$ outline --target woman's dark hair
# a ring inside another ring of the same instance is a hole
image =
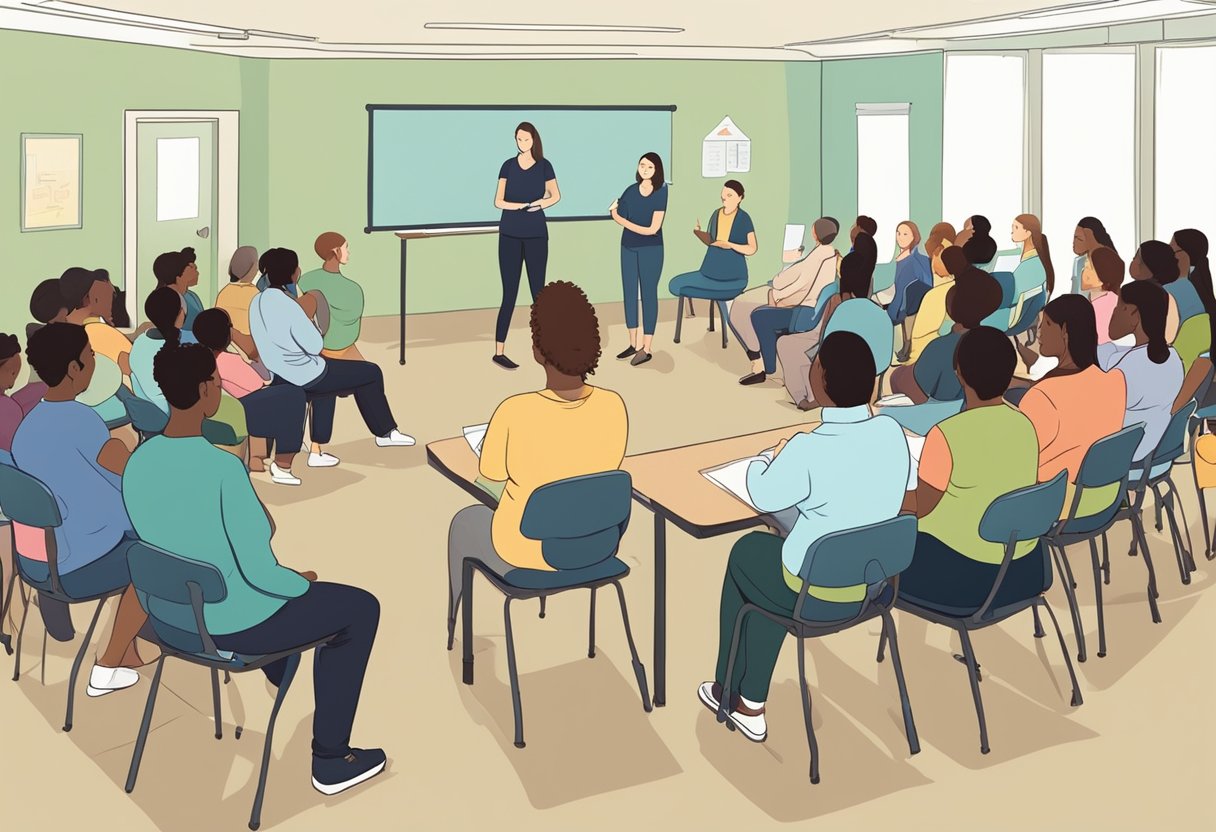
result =
[[[859,256],[866,265],[872,274],[875,267],[877,259],[877,251],[876,244],[871,234],[865,231],[860,231],[854,241],[851,254]]]
[[[1114,249],[1106,246],[1100,246],[1089,254],[1090,262],[1103,288],[1110,292],[1118,292],[1124,281],[1125,273],[1125,265]]]
[[[1123,302],[1136,307],[1139,313],[1141,327],[1148,338],[1147,351],[1150,360],[1156,364],[1163,364],[1169,359],[1170,348],[1165,336],[1166,321],[1168,312],[1168,294],[1160,285],[1150,281],[1135,281],[1122,287],[1120,291],[1120,296]]]
[[[961,381],[973,390],[981,400],[990,400],[998,398],[1007,390],[1017,364],[1017,355],[1009,338],[1002,332],[992,327],[980,326],[963,334],[957,346],[954,360],[956,371]]]
[[[1077,224],[1078,227],[1089,230],[1093,235],[1097,243],[1113,251],[1117,251],[1115,246],[1109,234],[1100,220],[1094,217],[1086,216],[1081,219]]]
[[[161,349],[153,359],[153,377],[170,406],[178,410],[185,410],[197,404],[201,398],[200,387],[216,373],[216,360],[212,351],[202,344],[169,345]]]
[[[1205,310],[1208,314],[1211,327],[1211,344],[1216,344],[1216,299],[1214,295],[1212,277],[1208,258],[1209,242],[1205,234],[1197,229],[1181,229],[1173,235],[1174,243],[1188,255],[1192,269],[1189,279],[1203,303]]]
[[[961,247],[970,265],[983,265],[991,262],[997,253],[997,244],[993,238],[976,230],[974,234]]]
[[[55,387],[65,379],[70,366],[74,361],[83,369],[80,357],[88,345],[88,337],[83,326],[64,322],[48,323],[31,335],[26,348],[26,356],[31,367],[41,380],[51,387]]]
[[[69,305],[60,291],[58,278],[50,278],[39,283],[32,292],[30,303],[30,312],[35,321],[44,324],[48,323],[61,312],[66,312]]]
[[[196,317],[192,326],[192,332],[199,343],[214,351],[221,352],[226,350],[231,342],[231,319],[227,311],[219,308],[212,308],[200,312]]]
[[[598,319],[594,308],[581,288],[569,281],[557,281],[544,286],[538,294],[532,307],[530,321],[534,345],[546,362],[563,374],[585,378],[594,373],[601,355],[601,339]]]
[[[177,319],[182,310],[182,297],[174,290],[168,286],[162,286],[151,292],[145,302],[144,309],[146,317],[153,325],[168,344],[176,345],[180,343],[180,331],[177,325]]]
[[[971,265],[963,247],[955,246],[951,245],[941,252],[940,256],[942,263],[949,274],[955,277],[969,269]]]
[[[737,193],[741,200],[745,195],[744,185],[737,180],[731,179],[724,182],[724,187],[728,188]]]
[[[839,289],[842,294],[848,293],[855,298],[866,298],[870,297],[873,278],[874,265],[866,259],[865,254],[859,254],[856,250],[845,256],[841,262],[840,268]]]
[[[283,248],[272,248],[263,253],[259,261],[259,270],[266,275],[270,286],[281,289],[291,283],[296,270],[299,265],[298,256],[294,250]]]
[[[21,352],[21,345],[16,335],[0,333],[0,365]]]
[[[988,218],[982,215],[973,215],[969,218],[974,236],[986,237],[990,237],[992,226]]]
[[[876,235],[877,231],[877,222],[872,218],[865,215],[858,215],[855,221],[855,224],[860,232],[864,232],[872,237]]]
[[[1039,258],[1046,275],[1046,286],[1049,297],[1054,290],[1054,267],[1052,262],[1047,238],[1042,232],[1041,222],[1037,216],[1032,214],[1021,214],[1016,217],[1016,221],[1020,224],[1029,232],[1032,245]]]
[[[1001,287],[997,280],[986,272],[974,267],[969,267],[956,276],[955,284],[947,291],[946,304],[952,320],[969,330],[979,327],[984,319],[996,312],[1000,306],[1003,295]]]
[[[868,404],[872,398],[877,374],[873,353],[865,340],[859,334],[846,330],[837,330],[828,335],[823,341],[816,356],[823,370],[826,392],[836,407],[855,407]]]
[[[1067,294],[1051,301],[1043,308],[1043,314],[1054,323],[1064,328],[1068,337],[1068,352],[1079,371],[1097,364],[1097,340],[1096,317],[1092,305],[1083,295]]]
[[[1140,258],[1142,262],[1149,271],[1154,281],[1163,286],[1170,284],[1179,279],[1180,271],[1177,256],[1172,248],[1166,243],[1155,240],[1150,240],[1142,243],[1139,249]]]
[[[542,162],[544,159],[542,140],[538,130],[531,122],[521,122],[517,127],[515,131],[516,134],[521,131],[526,132],[530,135],[533,141],[533,145],[531,149],[532,156],[535,162]]]
[[[190,264],[196,262],[196,251],[191,247],[186,247],[179,251],[163,253],[156,258],[153,264],[153,271],[159,286],[166,286],[175,282]]]
[[[642,159],[649,160],[656,170],[650,180],[655,191],[663,187],[665,183],[665,173],[663,164],[660,156],[654,152],[649,152],[644,154],[639,160],[639,164]],[[635,178],[639,185],[643,180],[640,174],[635,171]]]

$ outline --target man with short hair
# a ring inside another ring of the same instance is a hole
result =
[[[196,253],[194,248],[186,247],[179,251],[163,253],[156,258],[153,264],[153,269],[158,285],[171,287],[181,296],[186,315],[182,328],[183,333],[191,331],[194,319],[204,308],[201,299],[191,289],[199,283],[199,271],[196,264]]]

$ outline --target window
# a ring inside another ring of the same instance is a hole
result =
[[[894,258],[896,225],[910,216],[909,182],[910,167],[908,130],[910,105],[905,103],[895,104],[857,104],[858,178],[858,213],[870,216],[877,222],[876,244],[879,262],[886,262]],[[843,224],[851,226],[851,219],[840,218]]]
[[[1210,84],[1198,80],[1216,78],[1216,47],[1197,48],[1161,48],[1157,50],[1156,116],[1155,127],[1155,238],[1168,242],[1174,231],[1183,228],[1198,228],[1210,234],[1216,232],[1216,156],[1212,151],[1213,139],[1216,135],[1216,92]]]
[[[1025,106],[1026,90],[1024,57],[1020,55],[948,55],[946,61],[943,150],[943,218],[959,229],[968,216],[979,214],[989,218],[1001,248],[1007,248],[1007,229],[1012,219],[1024,210]]]
[[[1132,52],[1048,53],[1043,59],[1042,146],[1043,227],[1049,242],[1056,278],[1057,294],[1069,291],[1073,270],[1072,240],[1078,220],[1089,215],[1101,220],[1126,263],[1138,245],[1136,223],[1135,90],[1136,58]]]
[[[157,138],[156,143],[157,184],[156,210],[158,222],[198,218],[199,212],[200,139],[196,137],[179,138]]]

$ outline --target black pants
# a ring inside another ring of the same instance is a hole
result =
[[[515,238],[499,234],[499,262],[503,296],[496,324],[496,343],[505,342],[517,300],[522,269],[526,262],[528,282],[533,301],[545,283],[548,252],[548,237],[524,238]]]
[[[270,385],[250,393],[239,399],[245,411],[249,435],[270,440],[272,445],[280,453],[295,453],[302,447],[307,395],[302,388],[288,384]]]
[[[978,610],[990,593],[1000,565],[976,561],[957,552],[930,534],[919,531],[912,563],[900,576],[899,589],[902,596],[957,609]],[[999,607],[1028,599],[1047,590],[1052,584],[1052,571],[1044,565],[1043,545],[1040,540],[1030,552],[1012,561],[992,607]]]
[[[326,758],[343,757],[350,753],[350,738],[368,661],[378,628],[380,609],[379,600],[364,590],[346,585],[318,582],[312,584],[304,595],[290,600],[277,612],[261,624],[240,632],[213,637],[219,648],[240,653],[266,654],[287,650],[333,635],[331,642],[317,650],[314,662],[314,690],[315,704],[312,747],[314,756]],[[284,675],[286,659],[266,666],[263,670],[270,682],[277,686]]]
[[[369,431],[376,437],[386,436],[398,427],[386,399],[382,370],[372,362],[353,360],[334,360],[323,358],[325,368],[321,376],[303,387],[308,402],[312,403],[311,440],[319,444],[326,444],[331,440],[337,395],[353,394],[360,413]],[[288,384],[276,376],[275,385]]]

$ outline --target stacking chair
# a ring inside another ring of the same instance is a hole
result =
[[[15,652],[13,681],[20,679],[21,652],[26,621],[33,591],[41,592],[45,598],[67,604],[96,603],[93,616],[74,660],[69,678],[65,719],[63,730],[68,733],[72,729],[76,683],[84,656],[89,647],[103,606],[109,598],[121,595],[123,589],[82,597],[69,596],[62,587],[58,566],[55,530],[63,523],[57,500],[41,481],[9,465],[0,465],[0,506],[12,524],[13,558],[15,569],[23,584],[31,588],[28,593],[22,588],[21,595],[23,610],[18,630]],[[43,533],[49,575],[46,580],[37,580],[28,574],[22,564],[22,535],[17,534],[16,523]],[[8,587],[4,606],[5,610],[11,605],[14,580]],[[41,667],[45,668],[46,635],[44,631]]]
[[[890,638],[892,663],[898,686],[906,736],[912,756],[919,753],[920,748],[901,663],[894,620],[891,615],[898,593],[898,576],[911,563],[915,547],[917,523],[914,517],[901,515],[884,522],[825,535],[810,545],[800,571],[802,586],[791,616],[778,615],[751,603],[745,604],[736,618],[727,665],[726,681],[732,680],[741,632],[747,616],[755,614],[763,616],[783,627],[796,638],[802,707],[810,753],[810,783],[819,784],[819,753],[813,726],[810,695],[805,672],[805,640],[838,633],[875,618],[882,618],[882,633],[877,660],[883,661],[883,642]],[[808,587],[841,588],[862,585],[866,587],[865,599],[851,603],[829,602],[810,596]],[[728,719],[726,708],[739,691],[724,690],[719,703],[718,720],[734,731],[736,726]]]
[[[162,433],[168,422],[168,416],[154,404],[134,394],[134,392],[122,397],[131,425],[139,435],[139,441],[142,442]]]
[[[173,658],[210,669],[212,688],[216,740],[222,739],[222,721],[218,672],[241,673],[258,670],[277,661],[286,660],[285,672],[278,687],[266,734],[257,787],[249,824],[251,831],[259,828],[277,716],[293,680],[303,653],[324,646],[332,636],[275,654],[243,655],[217,649],[205,623],[204,604],[221,602],[227,595],[226,583],[220,571],[212,565],[183,558],[141,542],[134,545],[128,555],[132,583],[160,643],[162,653],[158,661],[138,733],[125,787],[127,794],[134,789],[151,724],[165,659]],[[237,725],[234,736],[240,740],[242,727]]]
[[[595,656],[595,605],[597,589],[611,584],[616,590],[634,671],[646,713],[652,710],[644,668],[640,662],[631,631],[621,580],[629,574],[629,567],[615,556],[630,518],[632,490],[630,475],[620,470],[561,480],[535,490],[527,503],[521,523],[521,533],[528,539],[541,541],[543,558],[553,571],[519,568],[497,572],[477,558],[463,560],[461,599],[463,610],[463,683],[472,686],[474,679],[473,632],[473,574],[480,573],[505,596],[504,611],[508,666],[514,711],[514,745],[524,749],[522,710],[511,618],[511,603],[517,600],[540,598],[543,618],[545,597],[574,589],[589,589],[591,595],[588,657]],[[448,649],[452,650],[455,627],[455,609],[448,620]]]
[[[1133,511],[1127,497],[1133,456],[1144,435],[1144,424],[1135,424],[1097,441],[1088,450],[1078,470],[1073,498],[1067,514],[1043,540],[1051,548],[1057,571],[1068,601],[1078,646],[1078,662],[1087,661],[1085,638],[1075,591],[1075,584],[1066,551],[1068,545],[1089,543],[1095,590],[1099,640],[1098,657],[1106,656],[1106,646],[1102,586],[1109,581],[1109,558],[1107,533],[1118,521],[1127,520],[1131,524],[1134,539],[1141,541],[1150,578],[1147,593],[1153,620],[1161,620],[1157,609],[1155,578],[1144,540],[1144,532],[1140,511]],[[1110,491],[1109,501],[1099,507],[1087,505],[1085,514],[1081,513],[1086,496]],[[1099,561],[1097,545],[1098,538],[1102,540],[1104,555]]]
[[[709,302],[709,320],[708,331],[713,332],[715,328],[715,307],[720,314],[722,322],[721,328],[722,348],[726,349],[728,345],[728,333],[727,335],[729,316],[727,304],[740,294],[737,292],[729,297],[705,297]],[[678,299],[678,308],[675,333],[672,341],[678,344],[681,340],[685,300],[689,302],[691,309],[691,302],[693,298],[703,297],[703,294],[681,294]]]
[[[871,296],[879,295],[892,289],[895,283],[896,270],[897,262],[893,259],[886,263],[881,263],[876,265],[873,272],[871,291]]]
[[[1189,529],[1176,486],[1172,479],[1172,467],[1184,455],[1188,424],[1196,409],[1196,403],[1191,401],[1173,415],[1158,445],[1145,459],[1142,468],[1132,471],[1132,485],[1136,490],[1134,510],[1141,510],[1150,490],[1155,498],[1156,526],[1158,531],[1163,531],[1162,511],[1168,520],[1170,532],[1182,583],[1189,586],[1192,572],[1196,569]],[[1148,552],[1147,539],[1140,544],[1147,558]],[[1136,554],[1137,544],[1134,538],[1130,554]],[[1175,507],[1181,515],[1182,523],[1178,522]]]
[[[985,541],[1004,544],[1004,555],[991,590],[983,603],[976,609],[954,608],[902,594],[894,601],[897,608],[928,621],[950,627],[959,633],[979,724],[981,753],[989,754],[988,734],[979,685],[979,666],[971,643],[970,632],[992,626],[1028,609],[1034,610],[1036,638],[1045,635],[1038,616],[1038,607],[1045,608],[1055,628],[1072,685],[1071,706],[1080,706],[1083,701],[1065,640],[1055,615],[1043,594],[1049,586],[1052,566],[1045,545],[1042,554],[1045,586],[1035,595],[994,608],[994,602],[1005,579],[1018,543],[1038,540],[1048,533],[1058,521],[1066,493],[1066,472],[1061,472],[1050,481],[1015,491],[997,498],[986,511],[979,524],[979,535]]]
[[[1004,331],[1008,329],[1013,322],[1014,308],[1017,300],[1014,296],[1014,277],[1011,271],[992,272],[992,276],[998,283],[1002,292],[1002,299],[998,309],[982,321],[983,325],[990,326]]]
[[[1029,332],[1035,325],[1039,315],[1045,306],[1048,299],[1046,289],[1043,285],[1026,291],[1019,300],[1011,316],[1011,323],[1005,334],[1014,337]],[[1029,343],[1033,343],[1033,337]]]

